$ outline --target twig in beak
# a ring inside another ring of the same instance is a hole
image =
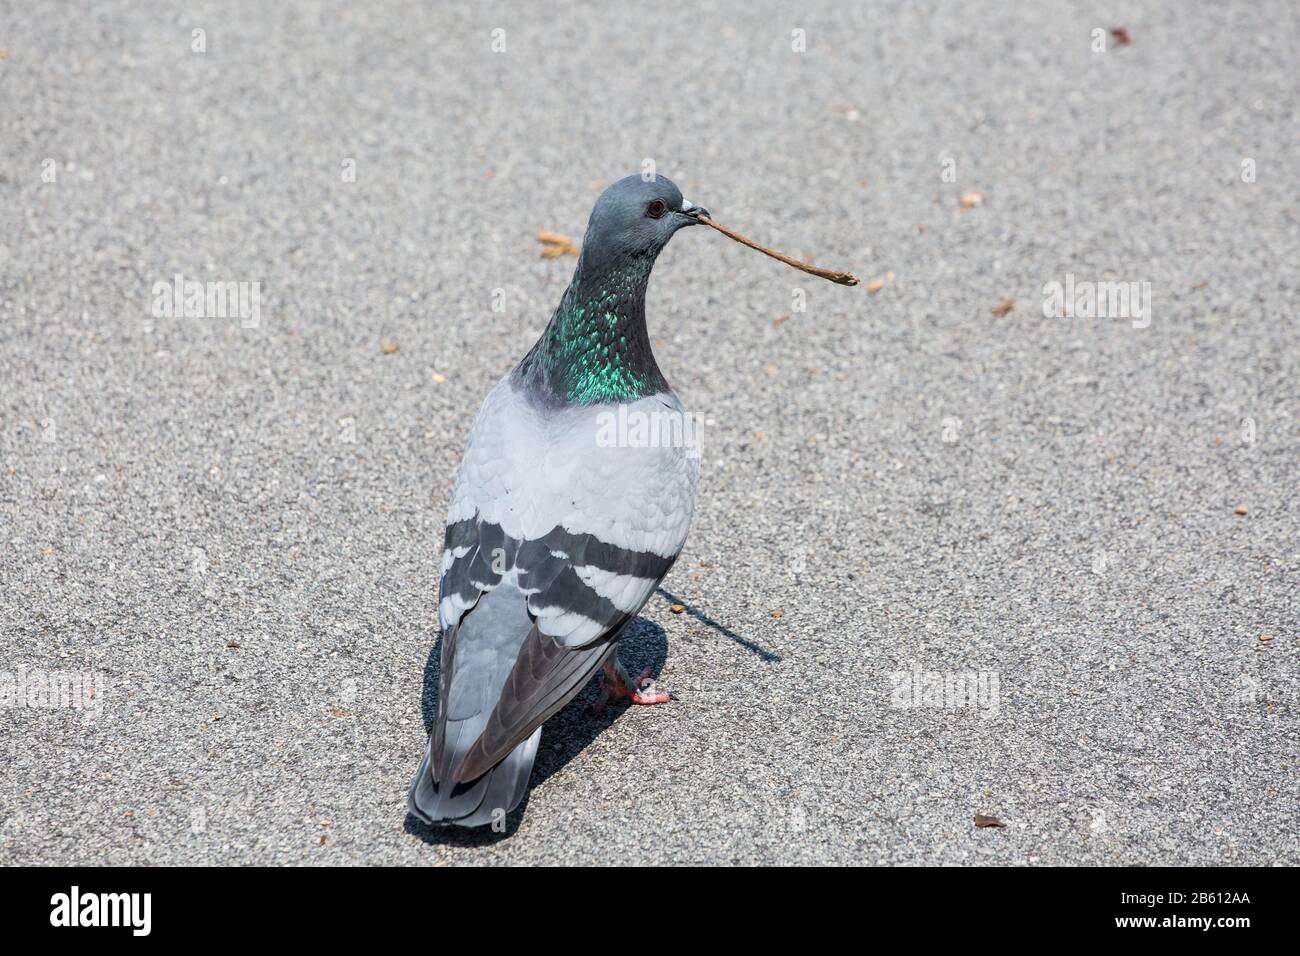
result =
[[[698,215],[698,221],[712,227],[732,239],[797,269],[841,285],[852,286],[859,284],[858,278],[850,273],[827,270],[799,261],[767,247],[761,245],[721,225],[706,215]]]

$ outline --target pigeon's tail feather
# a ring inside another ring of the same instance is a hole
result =
[[[541,734],[540,726],[534,733],[515,747],[504,759],[478,778],[467,783],[451,784],[449,772],[440,773],[442,784],[435,783],[430,769],[431,745],[427,745],[408,797],[408,808],[411,813],[430,825],[451,824],[463,826],[482,826],[501,820],[519,805],[526,793]],[[450,738],[459,729],[449,725],[447,730],[449,737],[444,747],[444,754],[452,755],[464,751],[459,741]]]

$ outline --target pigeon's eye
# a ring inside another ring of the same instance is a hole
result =
[[[662,200],[656,199],[649,203],[646,210],[646,215],[653,219],[658,219],[662,217],[668,208]]]

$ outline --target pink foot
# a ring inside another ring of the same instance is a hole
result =
[[[646,668],[632,683],[633,689],[629,693],[625,687],[622,696],[626,696],[633,704],[642,705],[655,705],[669,702],[671,698],[670,694],[666,692],[655,690],[653,682],[650,678],[651,668]]]
[[[597,715],[601,714],[610,700],[627,699],[633,704],[649,706],[667,703],[672,699],[669,693],[655,689],[653,683],[650,679],[651,669],[647,668],[641,672],[635,680],[629,680],[621,664],[616,663],[612,666],[607,664],[603,675],[601,696],[592,706],[593,712]]]

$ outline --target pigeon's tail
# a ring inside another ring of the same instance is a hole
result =
[[[411,813],[430,825],[453,824],[464,826],[480,826],[504,820],[506,815],[519,805],[526,793],[542,730],[539,726],[528,738],[519,744],[499,763],[486,773],[468,783],[448,784],[449,773],[441,773],[444,783],[435,784],[430,768],[432,741],[428,744],[408,796],[408,808]],[[446,747],[448,754],[455,754],[455,747]]]

